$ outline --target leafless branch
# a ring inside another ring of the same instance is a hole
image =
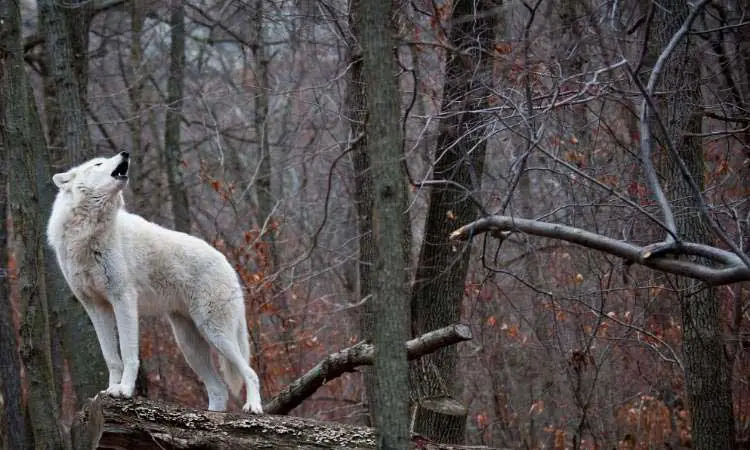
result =
[[[750,270],[739,256],[734,253],[714,247],[697,243],[683,242],[672,248],[670,254],[700,256],[710,259],[722,267],[713,267],[699,263],[671,258],[663,253],[655,254],[651,245],[643,247],[570,226],[508,216],[495,215],[483,218],[465,225],[451,233],[450,239],[466,239],[478,234],[491,232],[517,231],[532,235],[566,241],[614,255],[632,263],[637,263],[650,268],[668,273],[685,276],[700,280],[712,285],[721,285],[750,280]]]
[[[675,247],[676,227],[670,205],[662,189],[651,160],[651,135],[650,110],[655,110],[652,100],[655,87],[664,65],[676,48],[681,39],[689,32],[692,25],[704,7],[708,4],[710,0],[701,0],[693,6],[690,14],[681,27],[673,36],[669,43],[658,57],[645,89],[640,121],[641,159],[649,184],[653,191],[657,201],[664,214],[670,236],[660,246],[659,251],[670,251]],[[750,269],[750,259],[726,234],[718,225],[709,212],[699,188],[682,159],[677,153],[674,145],[660,120],[660,126],[664,129],[667,143],[667,149],[678,165],[679,169],[697,200],[699,209],[714,233],[731,249],[744,265],[746,270]],[[638,86],[643,89],[635,75],[631,72],[631,76]]]
[[[374,346],[366,341],[362,341],[337,353],[331,354],[301,377],[282,390],[278,395],[264,406],[264,410],[272,414],[286,414],[315,392],[320,387],[328,381],[338,377],[347,372],[351,372],[357,367],[363,365],[372,365],[374,358]],[[467,326],[460,323],[430,332],[406,342],[408,360],[412,360],[433,352],[443,347],[472,339],[471,329]]]
[[[664,66],[682,39],[690,30],[693,23],[709,0],[700,0],[693,8],[690,14],[681,27],[673,36],[668,44],[658,57],[645,88],[644,97],[641,108],[640,127],[641,160],[647,180],[662,211],[669,234],[667,238],[667,243],[674,242],[677,235],[676,225],[671,207],[658,179],[652,160],[651,110],[653,106],[651,102],[655,88]],[[637,76],[632,78],[636,80]]]

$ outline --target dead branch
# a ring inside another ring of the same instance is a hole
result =
[[[739,256],[734,253],[711,246],[688,242],[681,242],[677,245],[669,245],[669,255],[699,256],[710,259],[720,267],[713,267],[695,262],[670,258],[658,246],[650,245],[643,247],[577,228],[555,223],[551,223],[513,217],[496,215],[483,218],[463,226],[449,234],[451,239],[467,239],[479,234],[490,232],[495,233],[511,232],[515,231],[537,236],[566,241],[622,258],[631,263],[636,263],[663,272],[685,276],[700,280],[712,285],[721,285],[750,280],[750,270]]]
[[[330,355],[284,389],[273,399],[264,406],[264,410],[272,414],[286,414],[315,392],[321,386],[326,382],[338,377],[347,372],[351,372],[358,366],[373,364],[374,348],[372,344],[363,341],[341,351]],[[408,360],[412,360],[433,352],[443,347],[471,339],[472,335],[468,326],[461,324],[456,324],[427,333],[406,343]]]

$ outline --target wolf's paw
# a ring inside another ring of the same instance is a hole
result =
[[[260,399],[255,399],[248,401],[243,407],[243,411],[247,413],[248,412],[250,412],[254,414],[262,414],[263,412],[262,406],[259,400]]]
[[[131,398],[133,394],[134,387],[130,386],[126,386],[122,384],[113,384],[107,388],[104,392],[107,395],[114,397],[118,397]]]

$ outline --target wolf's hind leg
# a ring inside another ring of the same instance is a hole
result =
[[[236,339],[236,333],[232,332],[228,334],[225,330],[209,326],[203,326],[202,329],[206,338],[230,364],[232,364],[241,375],[245,382],[246,392],[246,402],[243,407],[243,411],[258,414],[263,413],[260,393],[260,388],[259,379],[255,371],[250,367],[249,362],[243,358],[240,347]]]
[[[177,314],[170,314],[168,318],[171,325],[177,342],[188,364],[196,373],[200,377],[206,388],[209,400],[208,409],[212,411],[225,411],[228,398],[228,390],[211,361],[211,350],[209,345],[200,333],[191,319]]]

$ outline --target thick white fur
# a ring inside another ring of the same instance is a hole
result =
[[[110,158],[96,158],[66,172],[54,175],[53,180],[59,189],[48,225],[48,239],[56,254],[59,265],[67,282],[88,313],[95,328],[109,372],[109,385],[105,392],[113,396],[132,397],[139,364],[138,314],[166,315],[186,360],[204,382],[208,393],[210,410],[224,411],[229,393],[211,361],[211,346],[218,351],[224,376],[234,395],[238,395],[243,383],[246,387],[245,412],[262,413],[258,377],[249,364],[249,346],[242,290],[236,273],[223,255],[201,239],[161,227],[125,210],[122,195],[127,178],[112,176],[116,167],[129,158],[125,152]]]

